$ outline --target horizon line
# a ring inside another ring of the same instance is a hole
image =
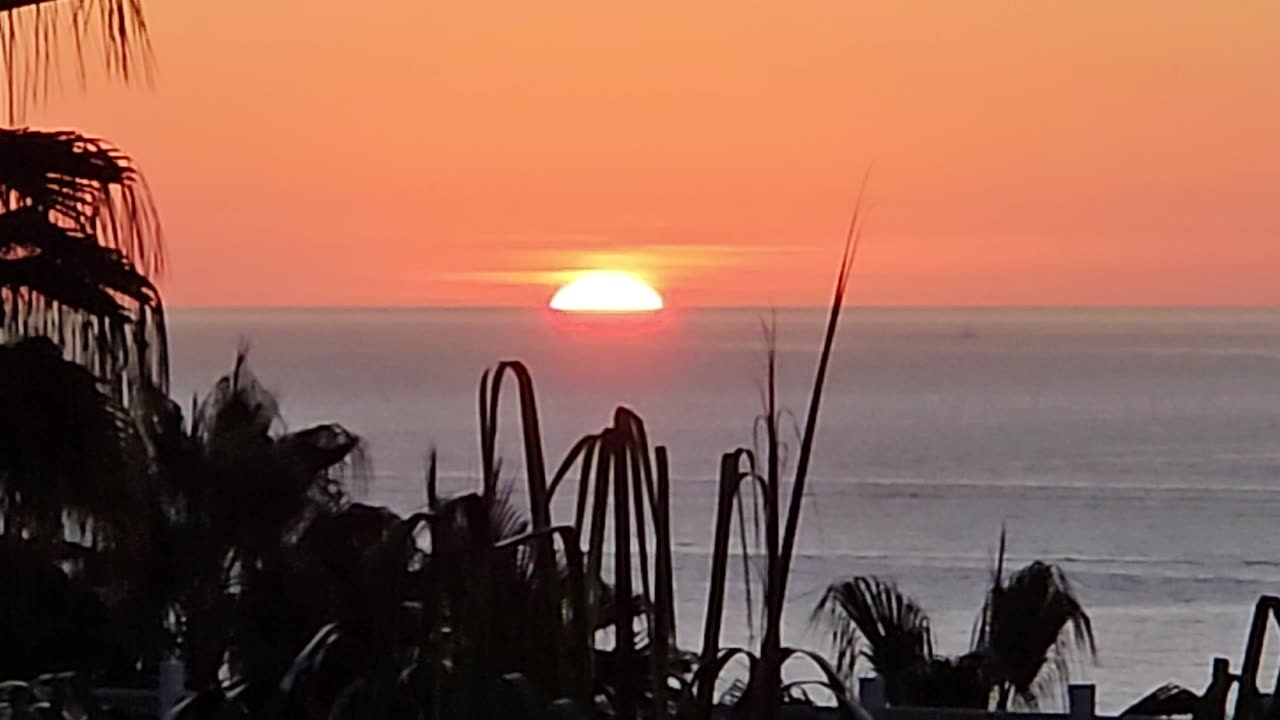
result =
[[[1170,311],[1209,310],[1280,310],[1280,302],[1267,303],[1233,304],[1212,303],[1198,304],[1115,303],[1007,304],[863,304],[845,303],[845,310],[937,311],[942,310],[998,310],[1053,311],[1076,310],[1166,310]],[[194,305],[167,305],[167,311],[423,311],[544,311],[547,307],[509,304],[501,305],[425,304],[390,304],[310,305],[264,304]],[[830,304],[802,304],[772,305],[743,304],[739,305],[700,305],[668,307],[663,310],[678,311],[765,311],[830,310]]]

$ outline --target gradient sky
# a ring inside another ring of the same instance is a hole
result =
[[[153,89],[91,82],[88,92],[67,91],[27,117],[32,126],[73,127],[110,138],[135,156],[149,179],[165,223],[170,264],[162,286],[170,305],[298,305],[541,304],[567,269],[607,265],[644,272],[674,304],[799,304],[825,301],[853,197],[865,168],[872,166],[864,250],[853,281],[853,300],[881,304],[1245,304],[1280,303],[1280,3],[1270,0],[1081,2],[786,0],[660,0],[627,3],[596,0],[389,0],[365,7],[335,0],[226,0],[216,3],[150,0],[146,4],[160,69]]]

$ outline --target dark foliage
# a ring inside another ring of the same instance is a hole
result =
[[[905,595],[892,583],[873,577],[856,577],[829,586],[814,612],[814,620],[825,619],[831,630],[837,668],[847,679],[852,680],[857,656],[861,655],[871,662],[873,668],[888,681],[889,701],[907,705],[909,678],[922,673],[934,657],[932,640],[928,617],[913,599]]]
[[[43,674],[71,670],[89,673],[101,666],[108,648],[107,610],[93,589],[81,579],[73,578],[40,550],[10,538],[0,539],[0,585],[5,589],[0,598],[0,677],[30,679]]]
[[[997,573],[979,621],[975,650],[984,653],[990,682],[999,689],[999,708],[1006,709],[1010,691],[1030,707],[1037,707],[1037,683],[1065,684],[1072,652],[1083,651],[1092,656],[1097,653],[1091,621],[1076,597],[1066,577],[1058,567],[1036,561],[1016,573],[1006,581]]]
[[[116,399],[127,401],[144,386],[166,387],[168,380],[167,342],[162,303],[148,275],[159,270],[161,258],[159,223],[143,180],[127,157],[103,141],[67,131],[0,130],[0,228],[0,338],[7,340],[38,336],[50,338],[66,357],[82,364],[106,381]]]
[[[96,377],[80,366],[64,360],[50,341],[40,338],[0,347],[0,498],[6,535],[58,543],[73,533],[88,544],[102,548],[117,540],[136,542],[129,516],[145,487],[146,456],[127,413],[106,392]]]
[[[838,669],[846,683],[853,683],[856,662],[859,656],[868,660],[879,675],[885,679],[887,699],[891,704],[908,706],[917,705],[980,708],[987,704],[988,688],[982,683],[982,657],[973,653],[957,659],[935,656],[928,616],[912,599],[901,592],[893,583],[872,577],[855,577],[829,587],[813,613],[813,620],[823,622],[830,628]]]
[[[893,704],[940,707],[988,708],[994,695],[997,707],[1004,710],[1013,695],[1028,707],[1036,707],[1042,694],[1066,682],[1073,651],[1096,652],[1090,620],[1059,567],[1035,561],[1006,580],[1003,576],[1003,537],[1001,556],[988,597],[978,621],[971,652],[957,659],[935,656],[927,616],[918,605],[889,582],[872,577],[857,577],[830,585],[814,612],[814,619],[825,623],[830,631],[838,668],[847,681],[853,678],[856,659],[863,656],[885,680],[888,701]]]
[[[75,80],[84,85],[87,73],[85,52],[99,52],[108,72],[128,81],[137,77],[149,79],[153,63],[149,38],[140,0],[0,0],[0,63],[7,80],[7,103],[10,122],[18,122],[30,101],[42,101],[49,94],[50,85],[61,81],[59,56],[64,48],[74,51]]]
[[[275,594],[303,603],[322,603],[323,593],[313,599],[300,596],[315,586],[301,581],[323,570],[305,562],[295,546],[313,518],[341,511],[346,505],[343,478],[364,472],[359,439],[339,426],[327,425],[291,432],[283,432],[276,402],[247,369],[243,352],[229,375],[223,378],[199,405],[189,430],[177,406],[157,394],[147,403],[141,423],[151,449],[158,507],[152,516],[159,542],[153,545],[147,594],[164,598],[163,606],[151,608],[156,615],[177,617],[176,635],[180,637],[192,680],[199,685],[211,683],[227,658],[239,666],[281,667],[280,652],[293,656],[319,627],[304,622],[289,634],[292,619],[273,615],[274,606],[263,607],[260,600]],[[271,631],[265,638],[292,637],[292,642],[275,647],[276,661],[258,656],[253,647],[268,648],[243,631],[255,617],[258,625]],[[223,629],[240,628],[232,639]]]

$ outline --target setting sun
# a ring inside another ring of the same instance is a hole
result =
[[[549,305],[554,310],[572,312],[651,312],[663,309],[663,301],[659,293],[643,280],[631,273],[611,270],[597,270],[584,273],[562,287],[553,296]]]

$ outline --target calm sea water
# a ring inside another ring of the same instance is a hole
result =
[[[793,577],[786,642],[821,649],[825,638],[809,628],[808,614],[828,581],[854,574],[874,573],[894,578],[930,611],[942,651],[963,652],[987,581],[1001,525],[1008,526],[1013,561],[1041,558],[1063,565],[1093,616],[1099,641],[1099,663],[1079,668],[1079,677],[1098,680],[1100,705],[1117,710],[1155,685],[1171,679],[1200,689],[1215,653],[1240,660],[1251,607],[1257,596],[1280,588],[1280,310],[851,310],[845,318],[830,376]],[[420,506],[425,453],[439,448],[445,485],[461,491],[477,476],[476,389],[481,371],[501,359],[522,358],[534,371],[549,461],[556,461],[579,435],[605,426],[614,405],[626,404],[647,419],[652,441],[671,447],[679,628],[684,646],[700,643],[717,462],[722,451],[751,443],[753,418],[760,412],[763,353],[760,310],[674,312],[661,324],[619,329],[603,323],[569,324],[538,311],[457,310],[174,311],[172,319],[174,390],[180,397],[202,392],[230,366],[238,343],[251,343],[251,367],[280,397],[290,427],[337,420],[368,439],[376,471],[370,497],[404,511]],[[786,405],[802,417],[823,323],[820,311],[778,311],[781,387]],[[740,609],[726,620],[727,640],[745,643],[749,632]],[[508,443],[508,470],[519,473],[518,452]]]

